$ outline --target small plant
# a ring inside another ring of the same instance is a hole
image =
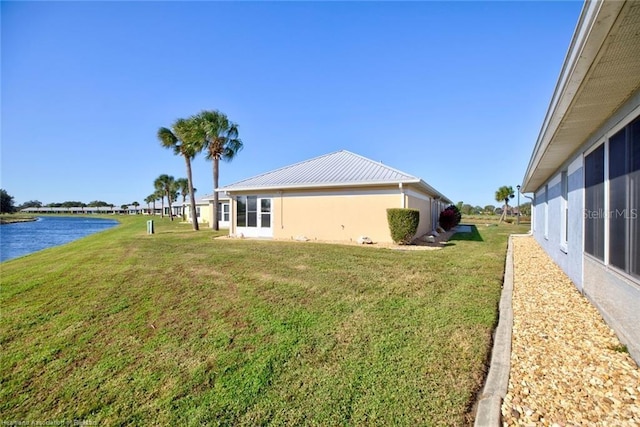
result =
[[[417,231],[419,220],[419,209],[388,208],[387,211],[387,217],[392,240],[398,244],[410,244]]]
[[[509,224],[513,223],[513,218],[507,218],[506,217],[505,222]]]
[[[454,205],[450,205],[441,212],[439,218],[439,222],[441,227],[446,231],[448,231],[459,224],[461,220],[461,213],[458,208]]]
[[[619,344],[619,345],[610,346],[610,349],[616,352],[621,353],[629,353],[627,346],[623,344]]]

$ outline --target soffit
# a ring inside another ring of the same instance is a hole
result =
[[[627,2],[618,15],[595,59],[575,93],[564,93],[563,98],[572,100],[565,113],[551,118],[549,127],[541,132],[541,139],[547,138],[548,142],[541,155],[535,151],[539,149],[538,142],[532,158],[538,155],[538,164],[530,163],[523,187],[523,192],[532,192],[538,188],[586,141],[603,125],[606,120],[640,88],[640,2]],[[558,123],[554,130],[553,125],[554,119]]]

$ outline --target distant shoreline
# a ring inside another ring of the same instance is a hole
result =
[[[0,216],[0,225],[10,224],[14,223],[29,222],[35,221],[38,219],[35,217],[28,217],[22,216],[14,217],[4,216]]]

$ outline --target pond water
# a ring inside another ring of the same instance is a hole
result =
[[[0,225],[0,262],[26,255],[43,249],[64,244],[112,227],[118,224],[117,220],[81,217],[40,217],[35,221]]]

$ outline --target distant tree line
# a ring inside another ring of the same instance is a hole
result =
[[[515,215],[518,209],[519,209],[521,216],[531,216],[531,202],[524,203],[517,207],[513,207],[508,204],[509,200],[513,198],[514,193],[511,187],[503,186],[496,193],[496,200],[505,204],[501,207],[498,207],[490,204],[483,207],[470,205],[460,201],[455,205],[463,215],[491,215],[495,214],[500,215],[503,219],[505,215]]]
[[[0,198],[1,200],[0,213],[11,213],[18,212],[24,209],[31,208],[40,208],[44,207],[57,208],[86,207],[115,207],[115,205],[104,201],[96,200],[86,203],[78,201],[53,202],[51,203],[45,204],[38,200],[30,200],[15,207],[13,196],[9,195],[7,191],[3,189],[0,189]],[[136,201],[130,204],[136,207],[141,205]],[[120,208],[125,209],[130,205],[122,205]]]
[[[464,215],[473,215],[490,214],[494,214],[496,207],[492,205],[486,205],[484,208],[480,206],[473,206],[460,201],[455,205],[459,212]]]

